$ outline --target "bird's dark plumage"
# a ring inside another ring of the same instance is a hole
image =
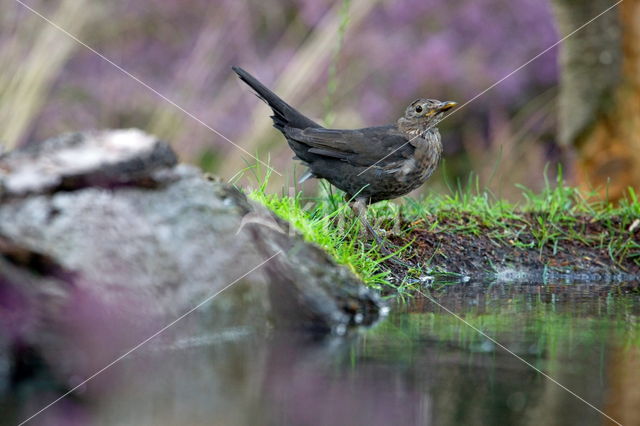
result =
[[[395,125],[350,130],[326,129],[303,115],[285,102],[246,71],[238,67],[232,67],[240,79],[250,86],[273,110],[274,127],[283,133],[296,157],[304,163],[314,177],[327,179],[333,185],[346,192],[348,197],[368,204],[404,195],[423,184],[437,167],[442,151],[440,135],[435,125],[443,118],[443,113],[453,107],[455,103],[424,99],[414,101]]]

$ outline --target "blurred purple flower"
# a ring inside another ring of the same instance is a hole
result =
[[[451,99],[462,102],[473,97],[557,41],[549,2],[534,0],[407,0],[402,2],[380,2],[358,26],[348,26],[337,74],[339,85],[335,107],[357,111],[368,124],[383,124],[402,111],[407,103],[419,96]],[[237,87],[228,84],[232,79],[229,67],[237,63],[259,73],[266,82],[274,81],[313,33],[326,13],[340,5],[331,0],[249,0],[242,2],[227,0],[153,0],[142,4],[129,0],[116,0],[105,6],[106,14],[84,37],[89,44],[141,79],[232,139],[241,136],[251,124],[244,113],[247,108]],[[145,127],[157,109],[164,101],[85,49],[78,49],[60,77],[39,118],[33,125],[32,139],[42,139],[63,130],[96,127],[132,126]],[[555,52],[549,52],[495,88],[469,107],[466,114],[485,114],[486,108],[509,110],[557,81]],[[184,153],[197,154],[213,142],[223,151],[231,148],[222,139],[203,137],[208,131],[184,126],[171,140]],[[322,98],[326,92],[326,81],[311,81],[314,93]],[[309,114],[316,117],[323,114],[323,102],[312,102]]]

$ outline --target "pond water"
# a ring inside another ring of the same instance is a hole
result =
[[[242,327],[206,336],[184,336],[170,345],[156,344],[125,359],[79,390],[35,417],[29,424],[174,425],[586,425],[616,424],[597,409],[624,425],[640,425],[640,293],[618,287],[594,284],[553,284],[537,285],[469,283],[428,290],[436,302],[422,296],[397,303],[389,316],[370,329],[345,337],[315,338],[291,334],[273,334],[265,336]],[[2,400],[0,407],[1,424],[17,424],[63,392],[41,378],[22,385]]]

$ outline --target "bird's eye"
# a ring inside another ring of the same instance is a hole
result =
[[[423,107],[420,105],[419,105],[415,107],[415,111],[418,113],[421,113],[423,111]]]

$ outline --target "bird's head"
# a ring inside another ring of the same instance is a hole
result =
[[[407,108],[403,117],[398,120],[398,127],[402,130],[409,133],[421,133],[428,129],[433,127],[439,123],[444,117],[444,113],[454,108],[457,104],[456,102],[446,101],[445,102],[432,99],[423,99],[421,98],[411,103]]]

